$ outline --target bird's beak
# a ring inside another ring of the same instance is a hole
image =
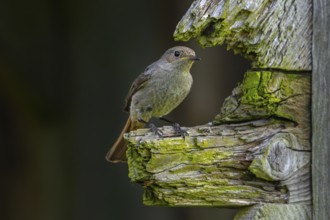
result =
[[[191,60],[196,61],[200,61],[202,59],[196,56],[192,56],[188,58]]]

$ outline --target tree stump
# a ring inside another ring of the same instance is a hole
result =
[[[231,96],[226,99],[219,113],[212,123],[186,129],[188,134],[185,139],[175,136],[172,127],[162,127],[164,137],[158,137],[144,128],[124,135],[129,145],[127,153],[130,179],[140,184],[145,188],[143,200],[145,205],[228,207],[244,207],[237,215],[235,219],[311,219],[310,167],[311,163],[310,128],[311,38],[312,31],[311,0],[303,0],[272,1],[266,0],[253,1],[249,0],[196,0],[179,23],[174,34],[176,40],[188,40],[195,37],[203,48],[226,43],[229,47],[252,61],[252,69],[246,72],[243,82],[234,89]]]

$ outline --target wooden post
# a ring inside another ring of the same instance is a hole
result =
[[[126,135],[129,146],[128,153],[129,175],[132,181],[139,183],[145,188],[144,205],[183,206],[234,207],[245,207],[237,214],[236,219],[311,219],[311,196],[310,173],[311,159],[310,104],[312,21],[312,13],[311,0],[242,0],[195,0],[178,25],[174,34],[176,40],[188,40],[195,37],[202,47],[208,47],[225,43],[237,53],[241,54],[252,61],[252,69],[246,72],[243,82],[234,89],[231,96],[226,99],[219,113],[211,124],[187,128],[188,135],[185,139],[173,136],[172,127],[162,127],[165,137],[160,138],[144,129],[134,131]]]
[[[330,95],[330,61],[330,5],[328,1],[324,0],[313,0],[313,7],[313,55],[312,100],[312,130],[313,134],[312,143],[313,147],[312,154],[312,162],[313,204],[313,219],[318,220],[326,220],[330,219],[330,189],[329,185],[330,181],[330,170],[329,172],[330,162],[330,103],[329,99]]]

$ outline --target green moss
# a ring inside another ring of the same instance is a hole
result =
[[[217,124],[230,121],[235,121],[235,122],[274,117],[279,118],[283,118],[297,122],[296,120],[298,112],[292,111],[293,107],[288,100],[295,100],[300,95],[307,94],[306,87],[302,86],[302,82],[309,82],[309,76],[303,78],[301,75],[267,71],[248,71],[245,75],[242,84],[235,89],[234,90],[233,95],[226,100],[220,114],[216,116],[214,124]]]
[[[223,159],[232,157],[234,156],[234,152],[228,151],[220,151],[215,148],[213,149],[209,149],[201,151],[192,152],[188,154],[187,153],[188,158],[188,162],[189,161],[194,164],[207,164],[212,163],[223,160]]]
[[[150,178],[150,174],[147,172],[146,171],[143,165],[143,159],[136,148],[137,147],[130,145],[132,146],[129,146],[127,151],[126,153],[128,160],[127,160],[129,172],[129,178],[134,182],[140,182],[142,181]]]
[[[176,166],[184,162],[185,160],[185,154],[183,153],[177,153],[173,154],[152,154],[151,158],[150,159],[146,165],[146,171],[150,172],[151,173],[157,173]]]
[[[259,178],[269,181],[275,181],[269,174],[268,172],[270,171],[269,164],[267,158],[269,154],[270,147],[268,147],[265,151],[263,155],[258,156],[255,158],[254,159],[248,169]]]
[[[144,195],[144,205],[150,205],[185,206],[205,206],[214,207],[218,206],[225,207],[234,207],[245,206],[249,201],[254,200],[256,201],[266,196],[267,197],[264,191],[252,188],[248,186],[241,185],[233,186],[227,186],[223,185],[219,187],[208,185],[202,185],[198,187],[184,187],[180,188],[176,187],[171,188],[170,186],[166,186],[166,190],[164,190],[164,186],[162,187],[154,187],[147,189]],[[242,201],[241,205],[238,201]],[[279,198],[278,202],[282,201]]]
[[[254,166],[250,166],[249,169],[252,173],[253,173],[259,178],[261,178],[268,181],[274,181],[270,176],[266,174],[264,170],[263,171],[261,167]],[[260,161],[261,163],[265,161]]]
[[[143,204],[147,206],[168,206],[169,204],[164,200],[158,198],[157,195],[154,194],[154,190],[151,188],[145,188],[145,190],[143,196]]]
[[[201,167],[200,165],[196,164],[192,165],[188,165],[180,167],[176,169],[173,169],[169,170],[169,173],[173,174],[172,175],[184,173],[195,171],[199,171]]]
[[[229,136],[214,136],[212,137],[204,138],[200,138],[196,137],[195,140],[197,146],[203,149],[208,148],[211,146],[216,146],[216,144],[220,142],[223,143],[223,147],[231,147],[237,145],[237,139],[233,138]]]
[[[253,105],[259,107],[263,107],[267,113],[274,113],[278,104],[281,100],[274,91],[270,90],[274,87],[272,84],[272,79],[273,73],[265,71],[263,72],[247,72],[244,79],[242,86],[243,95],[242,98],[242,104],[246,104]]]
[[[144,186],[145,192],[143,199],[145,205],[170,206],[206,206],[210,207],[221,206],[231,207],[244,206],[248,204],[253,204],[259,201],[284,202],[285,192],[281,197],[281,192],[264,190],[260,181],[247,170],[250,164],[241,157],[245,155],[244,148],[239,147],[245,144],[244,139],[230,138],[235,136],[235,131],[233,135],[215,136],[208,136],[205,132],[200,131],[205,134],[199,136],[182,138],[172,137],[160,139],[156,137],[134,135],[127,137],[129,142],[129,147],[127,153],[129,169],[129,176],[133,182],[137,182]],[[234,146],[236,150],[230,149]],[[237,132],[244,132],[238,129]]]

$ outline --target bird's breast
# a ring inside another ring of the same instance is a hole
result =
[[[159,117],[160,116],[166,115],[179,105],[184,99],[188,94],[191,88],[192,82],[192,78],[189,72],[183,73],[174,74],[164,79],[159,81],[156,89],[160,91],[157,97],[154,101],[154,106],[155,110],[153,116]]]
[[[146,85],[141,90],[136,93],[132,99],[132,103],[131,110],[134,109],[144,113],[141,114],[148,120],[152,117],[160,117],[168,114],[181,103],[188,94],[191,88],[193,81],[190,72],[182,72],[178,73],[168,72],[164,71],[152,77]]]

